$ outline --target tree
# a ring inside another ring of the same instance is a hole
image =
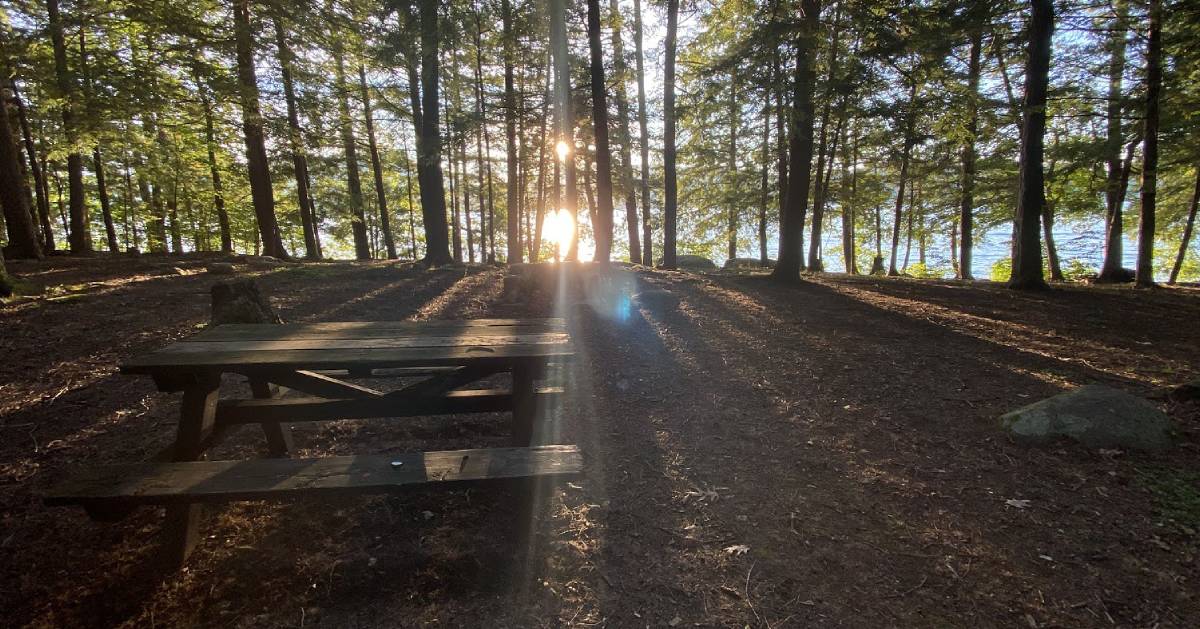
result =
[[[796,60],[793,87],[792,119],[789,133],[790,175],[785,210],[781,218],[778,260],[772,275],[776,280],[797,281],[803,262],[803,221],[808,199],[813,153],[814,107],[815,75],[813,59],[815,40],[819,27],[819,5],[817,0],[802,0],[800,21],[795,42]]]
[[[613,237],[613,203],[611,157],[609,144],[607,96],[601,35],[599,0],[587,0],[587,16],[593,112],[593,124],[596,153],[598,213],[593,228],[596,240],[595,261],[609,262]]]
[[[504,61],[504,113],[506,137],[507,222],[506,226],[507,244],[507,264],[517,264],[522,262],[522,252],[520,234],[519,190],[518,173],[519,166],[516,133],[516,96],[514,86],[514,58],[515,36],[513,30],[513,16],[511,0],[502,0],[501,8]]]
[[[384,186],[383,173],[376,137],[373,114],[366,77],[365,65],[359,64],[360,91],[364,112],[364,119],[368,137],[368,146],[370,154],[380,220],[380,225],[388,258],[393,260],[398,258],[395,241],[393,235]]]
[[[0,102],[0,203],[8,236],[10,250],[13,256],[40,259],[42,255],[37,236],[35,224],[29,203],[30,194],[22,170],[22,163],[10,122],[7,103]],[[0,64],[0,75],[9,77],[7,68]],[[3,268],[0,266],[0,282],[3,282]]]
[[[1054,28],[1054,10],[1052,0],[1031,0],[1031,12],[1028,37],[1029,41],[1026,73],[1019,171],[1019,193],[1014,225],[1014,239],[1012,271],[1008,286],[1015,289],[1043,289],[1047,287],[1044,279],[1039,228],[1045,200],[1043,163],[1046,110],[1052,35]]]
[[[56,81],[61,101],[61,114],[64,134],[68,147],[67,162],[69,193],[69,204],[70,226],[69,241],[71,252],[77,255],[86,255],[92,253],[92,245],[87,207],[84,197],[83,166],[82,156],[77,146],[78,130],[73,104],[76,99],[75,78],[68,65],[64,30],[58,0],[46,0],[48,18],[54,57]]]
[[[636,192],[633,185],[633,181],[631,136],[629,122],[630,115],[626,87],[628,71],[623,44],[622,32],[623,22],[617,0],[610,0],[610,14],[612,26],[613,64],[616,84],[614,90],[617,107],[617,127],[620,145],[620,175],[621,187],[625,195],[626,218],[629,248],[629,261],[636,264],[642,262],[642,252],[639,235],[639,228],[636,204]]]
[[[418,144],[419,159],[425,170],[425,180],[420,182],[422,212],[426,244],[426,253],[423,260],[426,265],[435,266],[450,263],[449,234],[446,220],[445,189],[440,163],[442,142],[439,118],[439,21],[437,0],[418,0],[421,49],[421,89],[422,95],[421,121]]]
[[[233,7],[240,97],[243,115],[243,129],[252,197],[264,254],[282,259],[289,257],[283,245],[275,213],[272,185],[266,150],[253,50],[253,35],[251,30],[249,6],[251,0],[234,0]]]
[[[1200,162],[1195,167],[1195,182],[1184,230],[1181,239],[1177,255],[1169,277],[1168,283],[1174,285],[1177,279],[1184,262],[1192,236],[1196,220],[1197,209],[1200,204]]]
[[[642,264],[646,266],[653,266],[652,230],[650,212],[649,157],[643,50],[643,36],[640,0],[634,0],[634,25],[635,57],[638,92],[638,117],[640,138],[639,142],[640,152],[640,185],[642,201],[642,241],[643,245]]]
[[[978,0],[972,4],[973,11],[971,16],[967,82],[965,98],[966,110],[963,145],[961,151],[961,167],[959,233],[961,240],[958,264],[959,279],[970,280],[974,279],[972,270],[973,256],[976,165],[976,144],[978,132],[979,89],[983,35],[983,24],[980,23],[985,4]]]
[[[1110,53],[1107,100],[1107,134],[1104,147],[1107,175],[1105,188],[1106,208],[1106,237],[1103,263],[1098,278],[1098,282],[1113,282],[1128,281],[1123,266],[1123,209],[1129,160],[1122,164],[1121,151],[1124,140],[1122,128],[1123,104],[1124,97],[1122,87],[1126,61],[1128,7],[1125,0],[1114,0],[1115,17],[1110,27],[1108,46]]]
[[[676,164],[676,146],[675,79],[679,0],[668,0],[667,29],[665,44],[664,77],[664,183],[665,187],[663,223],[664,235],[664,244],[663,267],[669,269],[676,268],[678,194]]]
[[[320,259],[319,233],[315,217],[316,210],[309,184],[309,173],[307,155],[303,145],[302,130],[300,124],[292,68],[295,57],[288,42],[282,16],[277,14],[274,20],[278,58],[286,103],[290,149],[292,154],[294,176],[296,184],[297,199],[305,242],[305,257],[311,259]],[[218,205],[218,211],[223,214],[223,199]],[[222,247],[225,251],[224,230],[222,236]],[[216,181],[216,168],[213,164],[214,181]],[[206,112],[211,119],[211,113]]]
[[[1153,252],[1155,232],[1158,171],[1159,159],[1158,140],[1160,116],[1160,94],[1162,87],[1162,0],[1150,0],[1148,43],[1146,57],[1146,93],[1143,141],[1143,158],[1139,231],[1139,248],[1136,269],[1136,286],[1149,288],[1155,284],[1153,273]]]
[[[575,226],[579,224],[577,206],[578,195],[574,157],[575,150],[574,121],[572,110],[569,65],[565,16],[565,0],[551,0],[550,9],[550,43],[554,75],[554,98],[558,131],[556,146],[561,146],[564,150],[560,160],[564,169],[565,191],[562,207],[569,213]],[[575,229],[567,251],[566,260],[573,260],[577,258],[579,229]]]

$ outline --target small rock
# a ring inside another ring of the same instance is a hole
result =
[[[206,265],[206,271],[211,274],[218,275],[229,275],[235,273],[235,268],[233,264],[228,262],[212,262]]]
[[[679,299],[674,293],[663,289],[652,288],[640,291],[632,297],[640,305],[651,308],[658,308],[667,309],[674,308],[679,304]]]

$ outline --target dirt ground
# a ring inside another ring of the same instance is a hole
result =
[[[822,276],[788,287],[757,276],[636,271],[631,293],[663,288],[670,296],[589,307],[552,297],[504,303],[501,269],[423,269],[387,263],[238,267],[259,282],[287,321],[383,320],[565,315],[579,354],[560,376],[568,392],[552,427],[559,441],[578,444],[586,457],[583,477],[551,487],[530,514],[510,490],[428,491],[379,497],[234,504],[215,511],[185,571],[165,574],[153,569],[162,510],[142,509],[118,524],[91,522],[80,509],[42,507],[40,493],[93,464],[142,460],[170,443],[179,399],[156,391],[149,379],[119,375],[116,364],[203,327],[213,280],[197,259],[13,261],[9,269],[44,295],[0,307],[0,626],[469,626],[512,627],[813,626],[1193,627],[1200,623],[1200,409],[1167,398],[1170,387],[1200,377],[1200,290],[1065,287],[1045,294],[1019,294],[987,284]],[[1181,443],[1167,454],[1090,450],[1070,443],[1035,448],[1011,443],[996,425],[1000,413],[1086,382],[1107,384],[1146,396],[1178,421]],[[505,445],[508,426],[503,414],[460,417],[334,422],[296,428],[300,456]],[[213,458],[247,458],[265,453],[263,435],[247,426],[219,448]]]

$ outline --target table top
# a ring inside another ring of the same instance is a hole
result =
[[[257,369],[330,369],[375,368],[517,363],[525,361],[541,361],[573,355],[573,348],[563,320],[559,318],[501,319],[260,324],[230,324],[212,327],[154,352],[136,357],[120,366],[123,372],[136,374]]]

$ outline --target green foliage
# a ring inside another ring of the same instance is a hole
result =
[[[1062,272],[1065,280],[1070,281],[1080,281],[1098,274],[1098,269],[1089,265],[1084,261],[1079,259],[1073,258],[1062,264]]]
[[[994,282],[1008,282],[1012,273],[1012,260],[1008,256],[997,260],[992,266],[990,270],[990,280]]]
[[[947,268],[927,265],[919,262],[914,264],[910,264],[906,271],[906,274],[913,277],[923,279],[941,279],[953,276],[953,270]]]

